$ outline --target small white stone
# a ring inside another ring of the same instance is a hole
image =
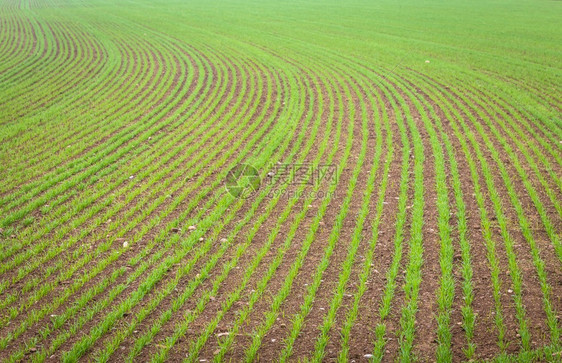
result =
[[[512,289],[508,289],[507,292],[509,293],[513,293],[513,290]]]
[[[129,246],[128,242],[126,241],[124,242],[123,243],[123,247],[126,248]]]
[[[277,340],[275,339],[271,339],[272,342],[275,342]]]
[[[188,229],[189,230],[195,230],[196,228],[196,227],[192,225],[193,226],[189,226]]]
[[[130,176],[129,179],[133,179],[134,177],[135,176]]]
[[[425,63],[430,63],[430,61],[428,60],[426,60]]]
[[[374,354],[365,354],[364,357],[368,359],[371,358],[375,357],[372,355]]]

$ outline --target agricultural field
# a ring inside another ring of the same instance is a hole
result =
[[[562,2],[553,0],[285,0],[0,0],[0,361],[230,362],[361,362],[562,361]]]

